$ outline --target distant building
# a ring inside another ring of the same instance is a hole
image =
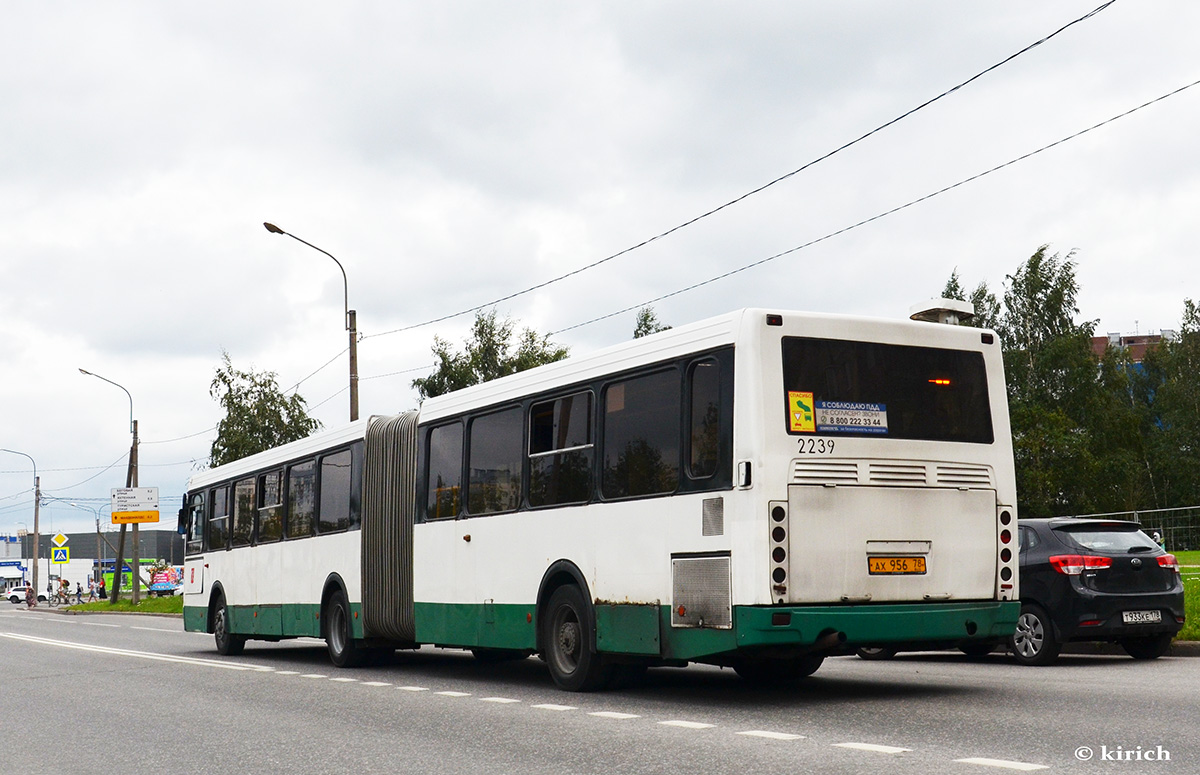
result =
[[[1141,334],[1125,335],[1118,333],[1110,333],[1106,336],[1100,336],[1092,337],[1091,342],[1093,351],[1098,358],[1102,358],[1109,346],[1126,351],[1134,365],[1140,365],[1144,359],[1146,353],[1164,341],[1175,341],[1178,337],[1178,332],[1168,329],[1164,329],[1158,334]]]

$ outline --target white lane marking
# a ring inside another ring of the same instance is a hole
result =
[[[895,754],[912,751],[912,749],[865,743],[843,743],[839,744],[832,744],[836,747],[890,754]]]
[[[270,672],[272,668],[267,668],[241,663],[227,662],[189,657],[184,657],[83,644],[12,633],[0,633],[1,637],[43,645],[121,656],[152,660],[236,670]]]
[[[322,674],[301,674],[298,676],[302,678],[317,679],[324,679],[327,677]]]
[[[114,628],[119,628],[122,626],[116,624],[96,622],[79,622],[83,626],[103,627]]]
[[[604,712],[594,712],[587,714],[596,717],[615,719],[627,719],[640,718],[640,716],[636,714],[632,714],[616,712],[602,711]]]
[[[281,671],[276,671],[278,675],[299,675],[299,671],[295,671],[279,670]]]
[[[333,682],[341,682],[343,683],[358,682],[358,679],[342,677],[337,677],[330,679]]]
[[[1033,771],[1050,768],[1045,765],[977,757],[953,760],[957,762],[999,768],[1003,768],[1021,771]]]
[[[180,632],[181,630],[162,628],[143,627],[135,626],[130,626],[130,629],[136,630],[160,632],[166,632],[173,633]],[[117,625],[105,625],[108,626],[119,626]]]
[[[490,697],[486,698],[481,698],[481,702],[488,702],[502,704],[518,703],[521,700],[501,697]]]
[[[470,693],[461,692],[453,691],[441,691],[435,693],[442,696],[453,697],[466,697],[471,696]]]
[[[779,740],[789,740],[804,739],[802,735],[759,730],[750,730],[736,733],[740,735],[756,737]]]
[[[711,724],[679,720],[669,720],[665,721],[659,722],[660,725],[691,729],[705,729],[714,727],[715,725]]]
[[[418,692],[429,691],[429,689],[425,687],[411,686],[402,686],[398,688],[399,690],[413,692]]]
[[[367,686],[373,686],[377,687],[386,686],[391,686],[392,684],[388,682],[372,681],[362,682]]]
[[[576,710],[578,707],[553,704],[546,703],[548,704],[539,704],[531,707],[555,711],[567,711]]]

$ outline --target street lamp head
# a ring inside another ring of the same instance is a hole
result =
[[[79,368],[78,371],[82,374],[92,376],[92,373],[82,368]]]
[[[285,232],[274,224],[268,222],[264,222],[263,224],[267,231],[277,234],[285,234]]]

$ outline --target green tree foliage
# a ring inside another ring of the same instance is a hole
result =
[[[234,368],[228,353],[222,352],[223,365],[218,367],[210,386],[210,395],[220,403],[227,415],[217,425],[217,436],[211,447],[210,464],[215,467],[310,435],[320,427],[320,422],[308,416],[304,399],[297,393],[287,398],[279,389],[275,372],[242,371]]]
[[[969,296],[984,320],[975,321],[998,331],[1003,346],[1020,510],[1024,516],[1043,516],[1109,512],[1188,505],[1200,502],[1200,308],[1186,300],[1181,335],[1149,350],[1141,364],[1135,364],[1125,349],[1110,347],[1099,358],[1090,346],[1097,321],[1077,321],[1079,289],[1072,255],[1050,254],[1044,245],[1006,278],[1002,303],[981,283]],[[943,297],[969,300],[956,271],[943,289]]]
[[[633,334],[634,339],[640,338],[666,330],[670,330],[671,326],[661,323],[652,307],[647,306],[638,310],[635,327]]]
[[[1000,314],[1000,305],[994,293],[989,290],[986,282],[982,282],[968,295],[961,284],[957,269],[954,269],[940,297],[971,302],[976,310],[973,317],[964,322],[964,325],[980,328],[995,329],[998,323]]]
[[[540,335],[528,328],[523,330],[514,345],[515,322],[509,318],[498,320],[495,309],[488,312],[477,312],[471,335],[464,343],[464,351],[456,352],[448,341],[435,336],[432,351],[438,363],[435,372],[425,377],[414,379],[412,385],[417,389],[421,399],[436,396],[566,358],[570,349],[550,342],[548,335]]]
[[[1148,468],[1153,475],[1150,485],[1157,503],[1176,505],[1200,503],[1200,308],[1190,298],[1184,302],[1181,327],[1177,338],[1162,343],[1148,352],[1144,361],[1139,397],[1146,408],[1144,426],[1154,431],[1147,450]]]

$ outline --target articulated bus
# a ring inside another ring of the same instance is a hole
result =
[[[185,538],[184,615],[186,630],[213,633],[220,654],[238,654],[249,639],[323,638],[333,664],[348,667],[394,650],[425,645],[470,649],[480,660],[542,655],[555,682],[565,690],[592,690],[647,666],[700,662],[732,667],[747,679],[778,681],[811,675],[826,656],[859,647],[921,643],[979,649],[1010,635],[1018,615],[1015,479],[1000,347],[993,332],[955,325],[746,309],[426,400],[418,411],[360,421],[198,474],[191,480],[180,519]]]

